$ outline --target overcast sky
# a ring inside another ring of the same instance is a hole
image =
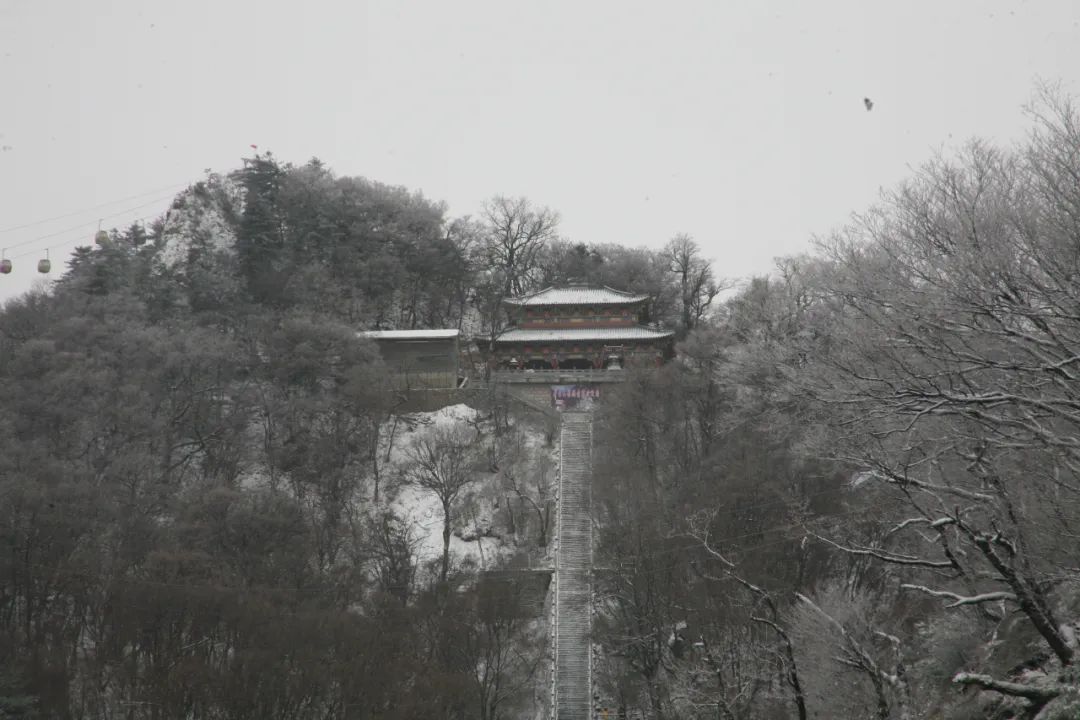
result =
[[[574,241],[658,246],[678,232],[690,233],[707,249],[724,277],[768,272],[773,257],[807,249],[810,238],[842,223],[935,152],[977,135],[1006,143],[1021,139],[1028,125],[1022,111],[1039,78],[1060,83],[1067,92],[1080,96],[1080,3],[1075,0],[990,0],[762,2],[431,0],[426,2],[339,0],[0,0],[0,244],[17,263],[13,274],[0,277],[0,300],[30,287],[39,250],[53,245],[54,266],[77,244],[88,244],[101,216],[108,228],[163,212],[171,193],[210,170],[233,170],[254,144],[296,164],[317,156],[338,172],[406,186],[448,203],[452,216],[473,213],[492,194],[522,195],[561,212],[563,233]]]

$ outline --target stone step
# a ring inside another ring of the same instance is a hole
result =
[[[556,569],[555,654],[554,692],[556,720],[590,720],[591,706],[591,531],[591,415],[586,413],[567,413],[562,416],[559,503],[557,511],[559,538]]]

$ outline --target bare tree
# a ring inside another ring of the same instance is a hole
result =
[[[530,636],[530,614],[523,606],[524,589],[520,584],[496,580],[479,583],[475,591],[475,619],[461,646],[461,651],[468,656],[466,664],[472,679],[480,711],[479,720],[496,720],[507,717],[507,710],[533,686],[543,657],[536,647],[536,638]]]
[[[843,303],[836,335],[845,340],[832,346],[810,392],[838,409],[835,416],[844,427],[839,455],[860,469],[859,478],[896,487],[911,506],[896,535],[930,529],[936,548],[891,551],[881,547],[844,547],[901,566],[947,569],[960,584],[931,587],[909,582],[908,588],[950,600],[953,607],[1008,601],[1025,614],[1063,664],[1071,663],[1074,652],[1059,628],[1048,593],[1058,572],[1053,556],[1065,561],[1060,541],[1074,533],[1080,521],[1080,449],[1074,438],[1080,427],[1079,397],[1072,367],[1080,352],[1080,329],[1067,307],[1080,300],[1049,225],[1056,207],[1037,200],[1036,168],[1024,167],[1021,159],[975,143],[956,164],[939,160],[831,247],[839,271],[832,282]]]
[[[681,306],[681,320],[684,330],[689,331],[699,323],[723,287],[718,283],[708,260],[702,256],[699,246],[689,235],[681,234],[671,239],[666,246],[664,252],[668,262],[668,270],[675,275],[679,286]]]
[[[547,534],[550,526],[554,497],[554,464],[549,455],[538,453],[525,446],[519,434],[503,438],[504,457],[500,459],[499,464],[507,489],[513,492],[519,500],[529,508],[537,523],[537,542],[540,547],[547,546]]]
[[[466,306],[470,296],[470,288],[477,286],[477,277],[483,257],[482,248],[485,228],[482,222],[469,216],[453,219],[446,227],[445,238],[456,250],[463,263],[463,271],[456,279],[454,286],[448,296],[447,316],[454,316],[452,304],[457,306],[457,321],[458,329],[462,329],[466,319]]]
[[[1060,665],[1072,666],[1077,651],[1071,630],[1058,620],[1069,586],[1078,582],[1076,534],[1080,526],[1080,387],[1077,364],[1080,353],[1080,288],[1076,281],[1076,243],[1080,230],[1080,120],[1069,104],[1045,99],[1030,142],[1019,151],[1005,151],[974,141],[955,159],[937,159],[824,247],[833,269],[823,280],[832,314],[829,333],[813,346],[799,382],[829,416],[834,435],[821,438],[822,449],[855,467],[852,485],[861,493],[894,500],[893,511],[882,513],[890,526],[868,536],[847,523],[825,540],[849,555],[887,564],[901,578],[904,591],[935,598],[950,612],[973,611],[993,620],[1015,610],[1037,632]],[[1005,685],[972,673],[961,681],[1004,692]]]
[[[398,599],[403,606],[407,604],[412,593],[416,570],[416,550],[420,542],[413,535],[411,526],[392,513],[386,512],[367,528],[365,549],[371,560],[376,572],[376,578],[382,591]]]
[[[410,464],[406,474],[410,482],[436,495],[443,509],[443,550],[439,582],[446,582],[449,570],[449,548],[454,506],[464,489],[475,480],[478,461],[476,440],[471,430],[465,424],[437,428],[416,440],[407,453]]]
[[[785,679],[792,693],[792,698],[799,720],[804,720],[808,717],[803,684],[796,659],[795,649],[790,632],[783,624],[780,611],[772,593],[764,587],[750,581],[739,572],[735,563],[716,548],[710,541],[709,528],[715,523],[715,516],[706,514],[692,519],[690,535],[701,543],[701,547],[720,572],[719,576],[701,573],[707,579],[715,581],[731,580],[750,593],[754,599],[754,607],[749,616],[750,620],[773,631],[778,638],[785,669]]]
[[[843,613],[839,618],[809,597],[800,593],[795,594],[798,600],[794,615],[802,633],[806,635],[807,644],[818,644],[822,646],[823,656],[846,669],[858,673],[869,683],[873,693],[873,700],[879,720],[912,720],[911,695],[901,640],[895,635],[884,631],[875,625],[865,606],[869,604],[865,598],[852,598],[843,593],[827,593],[826,597],[836,604]]]
[[[541,251],[545,243],[557,238],[559,215],[547,207],[535,208],[528,199],[522,197],[514,198],[498,195],[484,204],[481,215],[486,226],[486,236],[483,245],[488,267],[499,272],[502,277],[502,297],[527,292]]]

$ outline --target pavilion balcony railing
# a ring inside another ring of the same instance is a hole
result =
[[[560,384],[622,382],[626,377],[625,371],[621,369],[583,369],[579,370],[569,369],[520,369],[516,370],[501,370],[491,373],[491,380],[496,383],[529,384]]]

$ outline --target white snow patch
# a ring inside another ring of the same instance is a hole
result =
[[[188,263],[192,247],[202,247],[209,250],[230,252],[235,248],[236,235],[228,216],[238,217],[243,207],[243,190],[237,183],[225,177],[213,174],[201,186],[206,189],[198,192],[193,186],[179,194],[173,207],[166,213],[163,231],[164,244],[160,253],[161,263],[170,268]]]
[[[391,505],[392,509],[411,523],[420,542],[417,548],[417,558],[422,564],[442,557],[442,547],[443,512],[437,497],[433,493],[411,485],[403,485]],[[481,570],[495,567],[501,558],[513,552],[513,547],[500,538],[482,537],[472,541],[465,541],[459,535],[461,525],[470,519],[461,517],[461,508],[467,503],[461,502],[456,512],[458,517],[452,518],[452,533],[450,537],[450,555],[454,560],[471,559]]]
[[[389,458],[382,471],[385,477],[397,479],[396,491],[389,488],[389,508],[412,524],[419,543],[417,553],[421,564],[440,558],[442,554],[443,511],[436,494],[405,482],[405,473],[409,465],[408,453],[412,444],[429,433],[456,426],[475,432],[477,411],[463,403],[427,413],[415,413],[398,419]],[[450,553],[454,560],[470,559],[480,568],[491,568],[515,549],[510,539],[484,536],[493,526],[496,509],[489,498],[498,494],[493,486],[499,479],[498,474],[478,472],[476,480],[457,502],[451,522]],[[384,442],[381,452],[384,458],[394,419],[383,425]],[[462,539],[461,535],[477,538],[467,541]],[[535,440],[530,437],[530,442],[542,442],[542,438]]]
[[[876,471],[872,470],[865,470],[853,474],[849,480],[849,486],[852,488],[857,488],[880,477]]]
[[[264,465],[257,465],[243,470],[237,477],[235,482],[239,489],[251,491],[264,490],[270,488],[270,472]]]

